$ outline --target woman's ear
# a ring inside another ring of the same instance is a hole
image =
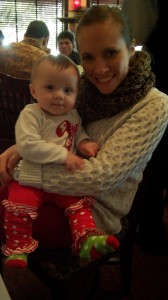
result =
[[[135,53],[136,42],[135,37],[132,41],[132,42],[130,46],[130,56],[133,56]]]

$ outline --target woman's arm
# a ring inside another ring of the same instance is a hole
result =
[[[0,155],[0,180],[2,185],[8,185],[8,184],[13,178],[11,174],[12,169],[13,170],[20,158],[20,157],[17,152],[16,147],[16,145],[13,145]]]
[[[153,152],[160,140],[166,128],[168,120],[168,97],[156,90],[152,95],[152,101],[145,101],[138,104],[133,108],[119,116],[115,124],[116,128],[112,135],[103,141],[103,145],[96,158],[91,158],[89,161],[85,160],[85,168],[72,174],[67,171],[64,167],[53,164],[47,164],[42,166],[42,179],[41,186],[45,191],[56,192],[62,194],[85,195],[90,195],[94,197],[104,195],[108,191],[113,191],[121,186],[126,182],[131,185],[132,181],[137,181],[141,179],[142,173]],[[22,174],[31,173],[31,167],[29,170],[27,165],[25,165]],[[111,125],[107,119],[107,130],[110,130]],[[24,183],[21,177],[20,175],[20,183]],[[32,185],[34,180],[32,174],[32,182],[29,184]]]

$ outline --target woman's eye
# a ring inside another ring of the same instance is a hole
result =
[[[106,57],[110,58],[116,55],[117,53],[117,51],[115,50],[109,50],[105,53]]]
[[[86,55],[82,57],[82,61],[89,61],[93,60],[93,56],[91,55]]]

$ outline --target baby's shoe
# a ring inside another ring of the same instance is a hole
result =
[[[27,253],[23,253],[21,254],[16,254],[8,256],[5,261],[5,266],[12,268],[25,269],[27,266],[27,260],[28,256]]]

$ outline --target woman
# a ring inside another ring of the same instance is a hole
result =
[[[0,47],[3,46],[3,42],[5,38],[3,33],[1,29],[0,32]]]
[[[134,43],[132,39],[126,19],[120,10],[104,5],[91,7],[84,15],[77,26],[76,37],[77,45],[85,75],[82,76],[80,91],[78,97],[78,110],[85,126],[92,140],[96,140],[101,148],[96,158],[86,159],[84,169],[71,174],[62,165],[58,166],[52,164],[31,166],[28,161],[21,165],[15,175],[21,184],[40,187],[47,191],[70,195],[83,195],[87,194],[97,199],[97,203],[94,204],[94,216],[98,227],[106,232],[116,234],[122,229],[121,222],[122,217],[128,213],[130,209],[144,170],[164,132],[168,121],[168,96],[153,88],[155,79],[150,66],[150,58],[146,52],[135,52]],[[0,172],[2,181],[5,185],[10,177],[6,167],[11,168],[18,158],[15,146],[0,156]]]

